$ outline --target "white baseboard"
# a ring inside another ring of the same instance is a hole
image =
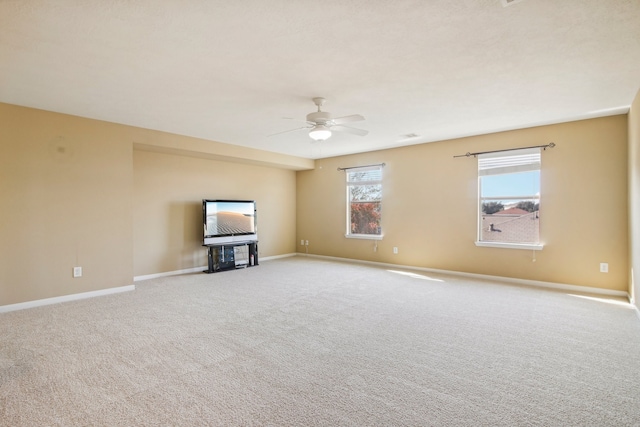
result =
[[[259,260],[260,262],[284,258],[297,256],[299,254],[295,253],[290,253],[288,254],[278,255],[266,257],[260,257]]]
[[[389,268],[398,268],[458,276],[516,284],[561,290],[631,298],[627,292],[605,289],[549,282],[504,277],[429,268],[377,262],[319,255],[298,253],[290,253],[281,255],[260,258],[260,262],[296,256],[305,256],[342,262],[365,264]],[[1,306],[0,313],[3,313],[65,302],[135,290],[135,284],[119,287],[62,296]],[[134,282],[156,278],[206,271],[207,265],[193,268],[133,277]],[[640,311],[636,305],[632,304],[639,319],[640,319]]]
[[[1,306],[0,307],[0,313],[3,313],[20,310],[48,305],[90,298],[123,292],[136,290],[134,285],[125,286],[119,287],[87,292],[68,295],[37,300]]]
[[[134,282],[147,280],[156,278],[173,276],[178,275],[194,273],[201,272],[208,269],[208,266],[202,266],[198,267],[195,267],[187,269],[178,270],[151,274],[138,276],[134,276]]]
[[[208,269],[208,266],[204,265],[204,266],[166,272],[137,276],[134,277],[134,282],[146,280],[163,277],[202,272]],[[277,259],[296,256],[296,253],[290,253],[288,254],[278,255],[266,257],[260,257],[259,262],[267,261]]]
[[[462,272],[404,265],[352,259],[309,254],[298,253],[297,256],[306,256],[327,259],[344,262],[348,262],[373,265],[389,268],[398,268],[459,276],[492,281],[553,289],[584,293],[622,297],[629,299],[629,293],[622,291],[558,283],[505,277]]]

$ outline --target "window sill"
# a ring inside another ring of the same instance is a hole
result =
[[[541,244],[526,244],[508,243],[490,242],[486,242],[476,241],[475,245],[479,247],[489,247],[507,249],[533,250],[537,251],[541,251],[545,245]]]
[[[381,240],[383,239],[383,235],[375,235],[355,234],[345,234],[345,237],[350,239],[354,239],[375,240]]]

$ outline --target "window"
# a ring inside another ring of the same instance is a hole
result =
[[[381,220],[382,184],[382,166],[369,166],[360,168],[353,168],[346,170],[347,216],[347,226],[346,237],[377,239],[382,239]]]
[[[541,153],[539,148],[482,154],[478,156],[479,195],[478,246],[487,246],[530,249],[542,249],[539,238],[540,210],[540,175]]]

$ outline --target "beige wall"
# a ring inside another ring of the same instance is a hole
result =
[[[632,103],[629,115],[629,124],[628,128],[629,138],[629,192],[630,242],[630,270],[629,293],[636,306],[640,308],[640,90]]]
[[[309,240],[308,253],[397,264],[628,291],[627,115],[623,115],[520,130],[340,157],[318,160],[314,170],[297,172],[297,248],[300,253],[306,250],[298,244],[300,239]],[[536,254],[533,262],[533,251],[476,247],[477,164],[474,158],[452,158],[468,152],[540,145],[555,142],[558,146],[542,153],[541,204],[541,238],[546,246]],[[374,252],[375,241],[344,238],[346,226],[344,176],[336,167],[357,166],[385,162],[383,185],[383,238]],[[599,262],[609,262],[609,274],[599,273]],[[400,248],[397,256],[391,252],[394,246]]]
[[[261,257],[304,251],[298,240],[310,240],[309,252],[324,255],[614,289],[627,291],[629,266],[638,271],[639,238],[634,224],[640,221],[640,200],[626,188],[640,183],[639,98],[635,99],[630,116],[617,116],[320,160],[314,170],[295,172],[314,163],[308,160],[270,154],[268,158],[250,149],[244,161],[242,149],[201,140],[0,103],[0,241],[0,306],[4,305],[129,285],[135,276],[185,269],[206,264],[205,252],[200,245],[200,199],[205,198],[250,198],[258,201]],[[543,154],[541,235],[546,245],[532,263],[532,252],[475,247],[477,188],[475,160],[452,156],[470,151],[543,144],[552,141],[559,145]],[[383,224],[385,236],[374,253],[374,241],[345,239],[345,208],[344,175],[335,168],[385,161]],[[598,262],[609,262],[609,274],[598,273]],[[72,267],[83,266],[83,278],[72,278]],[[636,150],[627,164],[627,148]],[[399,255],[392,255],[391,247],[399,246]],[[634,231],[628,239],[629,222]]]
[[[161,153],[134,150],[134,276],[187,269],[207,265],[206,250],[202,246],[202,198],[256,200],[258,213],[259,257],[295,253],[295,213],[296,193],[295,171],[165,154]]]
[[[0,306],[34,300],[128,285],[132,283],[133,264],[132,241],[132,146],[123,136],[123,127],[107,123],[8,105],[0,103],[0,242]],[[72,272],[74,265],[83,267],[83,277],[73,279]]]
[[[314,161],[220,143],[0,103],[0,306],[131,285],[135,276],[183,269],[206,265],[205,251],[201,246],[201,198],[250,198],[258,201],[259,250],[261,256],[275,256],[295,252],[295,170],[312,166]],[[83,278],[72,278],[73,266],[83,267]]]

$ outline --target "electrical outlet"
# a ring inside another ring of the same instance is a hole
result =
[[[307,240],[305,240],[305,246],[308,246],[309,245],[309,241]]]
[[[82,275],[82,267],[74,267],[73,270],[73,277],[76,278],[81,277]]]
[[[393,247],[393,252],[394,254],[398,254],[398,249],[397,247]]]
[[[600,272],[603,273],[608,273],[608,263],[600,263]]]
[[[303,245],[304,247],[304,241],[302,238],[300,241],[300,245]]]

